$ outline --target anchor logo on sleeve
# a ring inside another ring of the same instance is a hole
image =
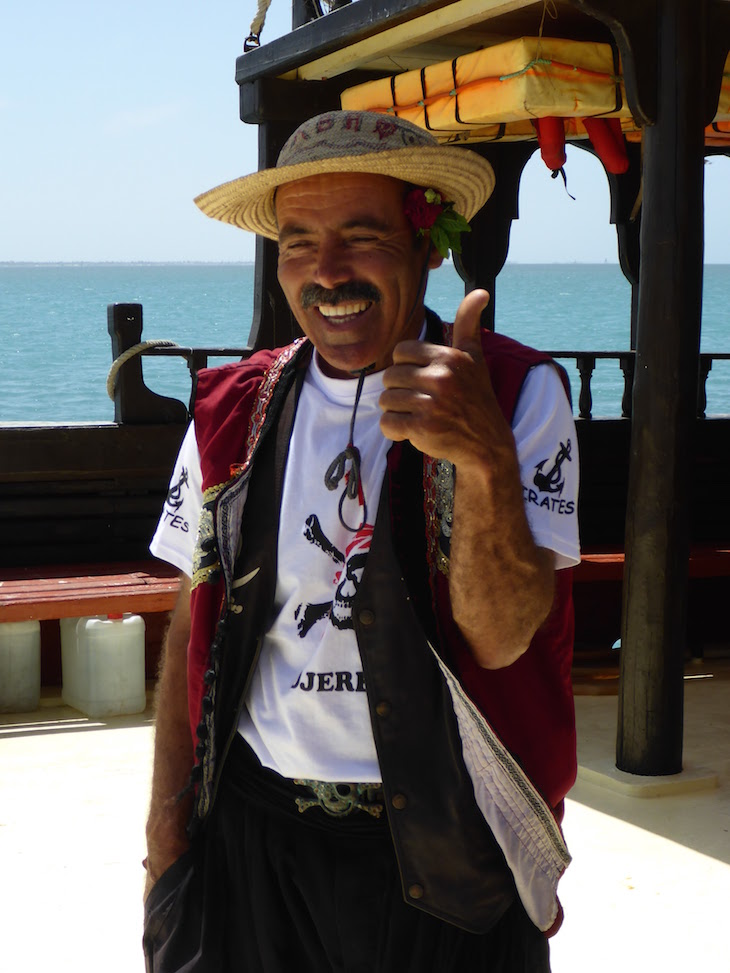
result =
[[[536,471],[533,482],[540,492],[560,495],[565,485],[565,479],[562,474],[561,467],[565,461],[572,462],[571,455],[571,442],[569,438],[566,443],[560,443],[560,448],[556,456],[552,467],[547,473],[543,473],[543,468],[548,461],[547,457],[535,466]]]
[[[182,466],[177,483],[169,489],[166,499],[164,513],[165,522],[171,527],[182,531],[186,534],[189,530],[189,523],[180,512],[185,500],[185,492],[189,487],[188,469]]]
[[[184,502],[183,487],[188,487],[188,468],[182,467],[179,479],[175,486],[171,487],[168,492],[166,501],[169,506],[176,510],[180,508]]]

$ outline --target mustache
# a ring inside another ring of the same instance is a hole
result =
[[[312,283],[304,285],[300,294],[300,303],[303,308],[307,308],[317,305],[328,305],[332,306],[359,301],[368,301],[374,303],[380,303],[381,295],[378,289],[372,284],[362,281],[352,281],[343,284],[331,290]]]

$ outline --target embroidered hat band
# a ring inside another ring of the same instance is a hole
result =
[[[365,173],[389,176],[417,186],[434,188],[468,221],[484,204],[494,189],[494,173],[490,164],[477,153],[460,147],[442,146],[427,132],[405,120],[373,112],[357,111],[333,111],[315,117],[303,123],[290,137],[282,149],[276,166],[226,183],[198,196],[195,201],[202,212],[211,217],[273,239],[278,237],[275,209],[275,192],[279,186],[314,175],[329,173]]]

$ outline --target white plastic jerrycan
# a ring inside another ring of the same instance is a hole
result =
[[[0,712],[32,712],[38,709],[40,698],[40,668],[41,650],[40,623],[36,621],[0,622]]]
[[[139,713],[146,708],[145,680],[145,624],[141,616],[129,614],[111,614],[68,620],[62,626],[63,699],[65,703],[93,717],[100,717]]]

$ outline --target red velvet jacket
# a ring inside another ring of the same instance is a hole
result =
[[[555,813],[560,819],[563,799],[574,782],[576,771],[576,742],[571,677],[573,635],[572,574],[570,569],[557,572],[554,604],[550,614],[525,653],[511,666],[498,670],[484,670],[475,663],[451,615],[447,576],[439,571],[431,571],[431,598],[438,636],[464,688]],[[206,691],[205,675],[210,665],[210,650],[225,597],[212,526],[219,489],[245,474],[267,419],[268,404],[274,413],[279,375],[295,367],[296,357],[307,351],[291,345],[288,363],[281,363],[281,350],[259,352],[247,361],[200,372],[194,414],[203,475],[204,517],[210,516],[210,528],[202,533],[203,542],[196,555],[192,599],[192,631],[189,655],[189,691],[191,727],[195,736],[201,717],[201,700]],[[507,420],[511,422],[519,394],[529,369],[551,359],[506,337],[483,331],[482,345],[497,399]],[[398,502],[412,504],[414,498],[391,495],[395,547],[401,562],[407,566],[412,553],[406,537],[399,537]],[[400,463],[402,450],[394,446],[389,455],[389,471]],[[420,575],[416,565],[412,575]]]

